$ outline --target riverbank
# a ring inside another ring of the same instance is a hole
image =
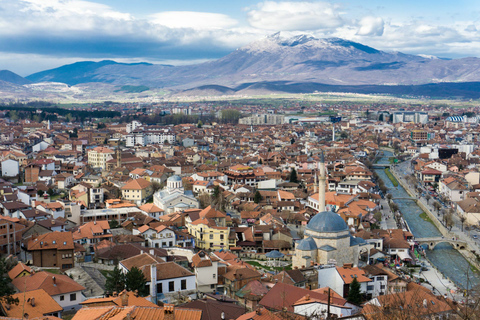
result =
[[[390,180],[392,182],[393,186],[397,187],[399,183],[395,176],[392,173],[389,168],[386,168],[384,169],[385,173]]]
[[[450,231],[445,227],[430,209],[421,199],[418,199],[416,194],[402,177],[398,176],[398,171],[397,173],[395,169],[391,171],[392,174],[407,193],[413,198],[417,199],[416,203],[424,212],[427,216],[430,223],[431,222],[446,239],[453,238],[462,239],[462,237],[457,234]],[[480,270],[480,265],[475,254],[471,252],[471,250],[466,249],[464,250],[457,250],[467,261],[467,262],[477,270]],[[470,246],[470,245],[466,240],[465,242]]]

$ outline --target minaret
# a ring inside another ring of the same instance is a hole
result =
[[[332,142],[335,142],[335,126],[336,125],[332,124]]]
[[[314,182],[314,193],[317,193],[317,174],[315,171]]]
[[[325,163],[324,154],[322,150],[321,157],[320,169],[319,188],[319,212],[321,212],[325,211],[325,199],[326,179],[326,174]]]

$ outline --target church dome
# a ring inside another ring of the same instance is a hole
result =
[[[327,232],[335,233],[344,231],[348,231],[348,227],[345,221],[337,214],[331,211],[324,211],[317,214],[309,221],[307,225],[307,229],[313,231],[321,233],[329,233]]]
[[[181,177],[177,175],[174,175],[170,177],[166,180],[168,181],[175,182],[182,181]]]

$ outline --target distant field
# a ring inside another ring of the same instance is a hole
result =
[[[118,92],[122,91],[126,93],[138,93],[146,91],[148,91],[150,88],[146,86],[140,85],[142,86],[123,85],[119,90],[115,90],[114,92]]]

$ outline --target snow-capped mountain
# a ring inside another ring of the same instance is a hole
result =
[[[118,85],[145,85],[151,87],[161,87],[177,89],[186,89],[209,85],[219,85],[233,88],[248,83],[274,82],[315,83],[334,85],[411,85],[446,82],[473,82],[480,81],[480,58],[470,58],[447,60],[396,52],[392,53],[382,51],[352,41],[336,38],[317,39],[308,35],[299,35],[291,37],[285,37],[280,34],[274,34],[238,49],[218,60],[195,65],[175,67],[171,66],[144,64],[121,64],[110,61],[82,63],[73,64],[31,75],[26,78],[34,82],[49,81],[63,82],[70,85],[89,82],[100,82]]]

